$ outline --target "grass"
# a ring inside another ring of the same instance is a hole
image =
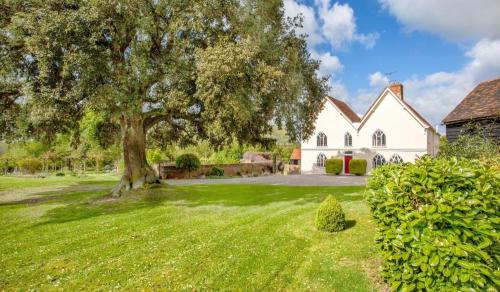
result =
[[[370,220],[369,211],[362,197],[362,187],[299,187],[252,185],[203,185],[176,187],[164,186],[141,191],[117,200],[105,197],[117,178],[96,176],[82,179],[69,177],[44,179],[21,179],[0,177],[0,290],[158,290],[257,290],[372,291],[382,289],[377,271],[378,263],[373,243],[374,227]],[[332,234],[317,231],[314,226],[315,210],[327,194],[334,194],[344,208],[349,225],[347,230]]]

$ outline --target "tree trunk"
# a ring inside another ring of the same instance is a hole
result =
[[[124,173],[118,186],[116,186],[112,193],[113,196],[117,197],[121,195],[123,191],[127,191],[140,188],[149,183],[158,183],[159,181],[154,170],[148,163],[146,157],[146,150],[145,146],[146,138],[146,134],[143,119],[139,117],[131,116],[122,116],[120,121],[122,133],[124,162]]]

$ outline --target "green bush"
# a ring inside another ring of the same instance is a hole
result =
[[[54,175],[60,177],[65,176],[65,173],[61,172],[58,172]]]
[[[325,163],[325,170],[327,174],[333,174],[337,175],[341,173],[343,168],[343,160],[341,159],[327,159]]]
[[[216,166],[215,166],[209,171],[208,175],[211,176],[222,176],[224,175],[224,171],[223,169]]]
[[[199,159],[196,155],[188,153],[189,154],[184,154],[177,157],[176,162],[176,167],[182,169],[186,170],[190,172],[200,169],[201,163]]]
[[[33,158],[29,157],[31,158],[25,158],[19,161],[18,160],[18,165],[24,173],[26,173],[33,174],[42,170],[43,163],[37,158]]]
[[[367,166],[367,160],[363,159],[352,159],[349,163],[350,174],[351,173],[357,175],[364,175],[366,174]]]
[[[499,230],[500,216],[500,173],[476,160],[460,160],[456,158],[445,158],[433,159],[429,157],[423,157],[414,164],[391,164],[375,169],[367,185],[367,199],[378,228],[376,240],[384,261],[382,274],[394,290],[461,291],[496,291],[500,284]]]
[[[318,230],[331,232],[335,232],[343,230],[346,226],[345,215],[340,204],[338,202],[332,195],[329,195],[320,205],[317,211],[316,218],[316,226]]]

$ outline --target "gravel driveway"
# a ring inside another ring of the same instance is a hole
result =
[[[276,185],[307,186],[342,186],[365,185],[367,177],[365,176],[338,176],[316,175],[275,175],[273,176],[252,177],[240,178],[214,179],[187,179],[165,180],[166,184],[177,185],[187,185],[210,184],[253,184]]]

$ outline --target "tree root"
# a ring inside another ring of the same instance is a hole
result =
[[[144,176],[140,177],[134,181],[130,180],[127,176],[123,175],[118,185],[113,188],[110,195],[113,197],[121,197],[124,193],[132,190],[139,189],[143,188],[146,184],[158,184],[160,183],[159,179],[154,172],[146,171]]]

